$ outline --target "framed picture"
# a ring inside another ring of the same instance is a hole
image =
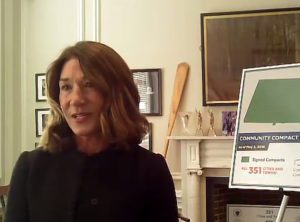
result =
[[[152,151],[152,123],[149,123],[149,130],[147,134],[145,136],[142,141],[139,145],[151,151]]]
[[[227,136],[234,136],[236,127],[237,111],[223,111],[222,114],[222,135]]]
[[[5,211],[4,207],[1,207],[0,210],[0,222],[3,222],[4,221],[4,217]],[[3,196],[3,198],[4,198],[4,197]]]
[[[43,109],[36,109],[35,111],[35,115],[36,131],[36,135],[37,137],[41,136],[43,131],[45,127],[47,122],[48,116],[50,114],[50,110],[49,108],[45,108]]]
[[[151,116],[161,116],[162,114],[162,92],[161,73],[161,69],[133,69],[132,71],[135,84],[137,86],[140,97],[140,102],[139,106],[140,112],[146,115]]]
[[[37,73],[36,75],[35,73],[35,77],[36,93],[36,101],[46,101],[46,75],[43,73]]]
[[[300,21],[300,8],[288,8],[286,9],[274,9],[250,11],[211,13],[201,13],[202,73],[203,105],[230,105],[238,103],[242,69],[295,63],[300,63],[300,31],[299,27]]]

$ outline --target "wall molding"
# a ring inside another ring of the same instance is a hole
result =
[[[94,26],[95,24],[94,31],[94,35],[95,33],[94,40],[98,42],[102,41],[101,40],[100,25],[100,0],[95,0],[95,14],[94,19],[95,21]]]
[[[3,4],[1,0],[0,2],[0,168],[3,169],[3,162],[2,154],[4,147],[3,141],[2,138],[3,138],[2,134],[4,133],[3,114],[4,105],[3,100],[4,93],[3,90],[4,89],[3,85],[4,78],[3,73],[4,75],[3,68],[3,39],[2,34],[3,36],[4,30],[2,24],[3,20],[2,19],[3,11],[2,13],[3,8]],[[2,170],[0,170],[0,178],[2,178]]]
[[[21,1],[21,54],[21,83],[21,94],[21,110],[23,110],[23,112],[21,112],[21,143],[23,148],[25,143],[26,145],[26,129],[27,123],[26,125],[27,118],[26,118],[27,102],[27,86],[26,65],[26,51],[27,53],[26,44],[26,31],[27,25],[26,27],[27,21],[26,16],[25,16],[27,12],[27,5],[26,1]]]
[[[100,42],[101,35],[100,26],[100,13],[101,5],[100,0],[96,0],[92,1],[88,0],[78,0],[78,38],[77,36],[78,41],[89,40]]]
[[[78,0],[78,26],[79,24],[78,33],[78,41],[81,41],[85,39],[85,0]]]
[[[91,40],[100,42],[100,9],[101,5],[100,4],[100,0],[89,1],[85,0],[78,0],[78,26],[79,24],[78,31],[78,41],[87,40]]]

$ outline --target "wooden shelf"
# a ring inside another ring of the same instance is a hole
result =
[[[168,136],[170,137],[166,137],[170,140],[233,140],[234,138],[234,136]]]

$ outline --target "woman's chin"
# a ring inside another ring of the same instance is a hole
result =
[[[92,131],[93,130],[81,129],[74,129],[76,130],[72,130],[76,137],[93,137],[99,135],[99,131],[95,132],[94,130]]]

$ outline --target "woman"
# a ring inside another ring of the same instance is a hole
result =
[[[41,147],[33,151],[22,153],[16,164],[11,180],[5,222],[87,222],[98,221],[109,222],[126,221],[130,222],[159,221],[169,222],[178,221],[177,209],[174,185],[169,171],[164,159],[161,155],[152,153],[138,146],[147,131],[148,121],[138,112],[139,96],[129,68],[121,57],[112,48],[100,43],[83,41],[65,49],[59,57],[51,65],[47,72],[47,93],[49,103],[51,107],[51,115],[41,140]]]

